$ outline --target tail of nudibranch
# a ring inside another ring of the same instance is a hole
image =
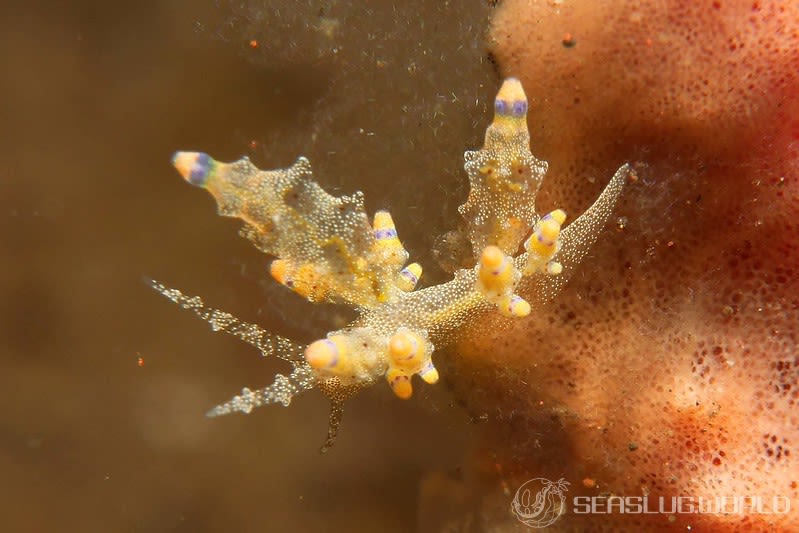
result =
[[[523,318],[558,292],[590,248],[613,209],[630,168],[620,168],[593,206],[565,228],[566,213],[560,208],[539,218],[534,203],[548,164],[532,156],[526,119],[528,103],[519,80],[507,79],[496,96],[494,120],[486,131],[484,147],[465,153],[465,167],[471,186],[467,201],[460,207],[475,255],[475,268],[457,271],[452,281],[415,291],[422,268],[417,262],[406,265],[408,256],[388,211],[377,211],[370,226],[360,193],[334,198],[313,181],[309,162],[303,157],[287,169],[265,171],[257,169],[246,157],[233,163],[221,163],[200,152],[177,152],[172,162],[189,183],[207,189],[216,199],[220,215],[240,218],[245,223],[242,233],[264,252],[275,257],[270,268],[273,279],[313,302],[344,302],[356,307],[361,315],[350,325],[304,347],[223,312],[206,308],[201,301],[152,281],[153,288],[210,323],[214,330],[226,331],[257,347],[265,356],[275,354],[293,366],[290,376],[277,375],[273,384],[258,390],[243,389],[242,394],[208,412],[210,416],[248,411],[257,406],[275,403],[288,405],[294,395],[316,386],[332,400],[332,408],[326,448],[332,445],[342,413],[342,402],[359,389],[384,379],[397,397],[406,399],[412,396],[414,375],[431,385],[440,378],[433,362],[434,349],[452,342],[469,319],[492,308],[508,318]]]

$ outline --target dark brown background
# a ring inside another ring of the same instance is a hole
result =
[[[410,403],[394,399],[387,387],[376,387],[348,403],[338,444],[326,455],[317,453],[326,432],[327,402],[314,390],[288,408],[263,408],[249,415],[206,420],[203,412],[246,387],[261,387],[287,368],[229,337],[213,334],[206,325],[146,288],[141,278],[150,276],[203,298],[209,303],[301,341],[317,339],[347,316],[338,309],[311,307],[266,278],[267,259],[236,235],[237,222],[216,217],[210,196],[183,183],[168,162],[174,149],[200,149],[226,161],[248,153],[260,167],[288,166],[297,155],[310,156],[322,185],[339,194],[364,189],[369,211],[389,206],[408,248],[428,269],[428,280],[443,279],[430,254],[436,236],[456,226],[456,207],[466,195],[461,152],[480,143],[497,81],[481,44],[489,9],[484,2],[420,2],[399,6],[376,1],[368,8],[330,2],[196,2],[173,0],[121,4],[110,2],[35,3],[1,8],[0,41],[4,70],[0,80],[0,243],[2,247],[0,353],[0,523],[5,531],[122,531],[407,530],[416,528],[419,482],[428,471],[455,471],[468,446],[470,419],[448,396],[446,385],[419,388]]]

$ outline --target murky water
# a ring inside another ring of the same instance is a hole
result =
[[[0,161],[2,277],[0,469],[3,473],[1,514],[5,531],[236,531],[407,530],[416,528],[418,487],[427,472],[456,469],[467,446],[469,418],[449,397],[445,385],[421,388],[409,403],[394,399],[386,386],[364,393],[348,404],[338,443],[326,456],[318,453],[326,432],[327,402],[314,390],[288,408],[265,408],[248,415],[206,420],[203,412],[246,387],[260,387],[285,368],[232,338],[213,334],[206,325],[149,290],[141,280],[146,275],[205,298],[208,303],[296,339],[308,342],[347,319],[338,309],[312,307],[266,278],[267,259],[235,234],[239,223],[217,217],[210,196],[183,183],[168,161],[174,149],[199,149],[225,161],[249,154],[261,168],[288,166],[297,155],[308,155],[319,172],[318,182],[339,194],[364,189],[368,210],[390,207],[406,245],[434,281],[442,278],[430,251],[436,236],[456,226],[456,207],[466,195],[465,176],[460,172],[462,150],[476,146],[489,119],[485,104],[498,83],[481,45],[488,7],[482,4],[429,2],[400,8],[384,2],[365,8],[334,3],[284,2],[237,4],[178,1],[123,4],[83,1],[65,8],[34,2],[0,17],[0,39],[5,69],[0,86]]]

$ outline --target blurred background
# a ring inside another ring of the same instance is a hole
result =
[[[262,387],[288,368],[230,337],[213,334],[206,324],[159,296],[141,281],[148,276],[205,299],[206,303],[302,342],[317,339],[352,316],[347,309],[312,306],[268,279],[267,259],[237,235],[238,222],[217,217],[211,196],[184,183],[169,163],[174,150],[202,150],[225,162],[248,154],[260,168],[288,167],[299,154],[310,158],[320,184],[335,195],[364,190],[369,212],[389,207],[412,258],[424,264],[426,285],[446,278],[435,253],[438,237],[459,225],[456,209],[467,193],[461,153],[480,145],[498,80],[482,43],[491,7],[484,1],[367,2],[257,1],[144,1],[133,4],[88,1],[7,3],[0,10],[0,43],[5,71],[0,80],[0,242],[2,246],[0,352],[0,522],[4,531],[280,531],[407,531],[419,527],[419,487],[429,475],[458,476],[458,466],[468,449],[474,421],[448,394],[446,383],[417,389],[411,402],[396,401],[387,387],[375,387],[347,403],[338,442],[325,456],[318,453],[327,432],[328,403],[316,390],[296,399],[290,408],[262,408],[250,414],[206,420],[203,413],[247,387]]]

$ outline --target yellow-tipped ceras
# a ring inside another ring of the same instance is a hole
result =
[[[417,285],[422,273],[422,268],[420,264],[414,262],[402,269],[399,274],[396,283],[399,288],[406,292],[414,290]]]
[[[404,265],[408,258],[408,253],[403,246],[399,239],[397,231],[392,218],[388,211],[382,210],[376,212],[373,219],[373,224],[375,243],[375,248],[379,254],[383,256],[388,263],[399,266]]]
[[[370,328],[354,328],[344,332],[337,332],[329,334],[327,338],[315,341],[308,346],[305,351],[305,359],[321,378],[336,378],[348,382],[359,382],[372,379],[375,367],[385,366],[385,354],[387,347],[387,339],[378,335]]]
[[[403,246],[399,238],[393,219],[388,211],[382,210],[375,213],[373,223],[376,252],[389,264],[402,267],[408,259],[408,253]],[[422,266],[417,263],[411,263],[401,270],[398,274],[395,281],[396,286],[406,292],[412,291],[416,286],[422,273]]]
[[[528,253],[528,261],[523,272],[528,276],[538,270],[545,270],[549,273],[555,275],[560,274],[562,270],[562,265],[551,258],[557,253],[559,244],[558,239],[563,224],[566,218],[566,213],[560,208],[547,214],[538,221],[534,227],[533,232],[524,245]]]
[[[435,384],[438,380],[438,373],[432,362],[431,356],[434,348],[427,338],[426,333],[419,333],[403,327],[399,329],[390,339],[388,345],[389,367],[386,374],[386,378],[395,395],[403,399],[409,399],[412,393],[411,376],[417,373],[427,384]]]
[[[476,286],[486,299],[495,305],[501,314],[508,317],[523,317],[529,315],[531,308],[530,304],[520,296],[514,294],[514,290],[521,277],[520,273],[516,268],[512,258],[504,254],[498,247],[491,245],[484,249],[477,267],[478,271]]]
[[[415,374],[430,385],[440,379],[432,359],[434,350],[452,343],[462,331],[468,330],[482,314],[496,312],[519,320],[546,303],[563,287],[603,228],[621,191],[630,167],[620,167],[592,207],[566,227],[564,210],[558,209],[541,217],[535,212],[535,200],[548,164],[532,156],[527,121],[528,103],[520,82],[512,78],[504,81],[494,101],[494,121],[487,127],[483,148],[463,154],[470,187],[467,201],[459,207],[474,254],[474,267],[453,272],[453,279],[443,284],[415,289],[423,268],[416,262],[404,266],[408,258],[389,211],[378,211],[370,224],[361,192],[338,197],[328,194],[313,179],[309,161],[301,157],[289,168],[266,171],[257,169],[246,157],[232,163],[219,162],[202,152],[177,152],[172,162],[188,183],[206,189],[215,197],[220,215],[236,217],[244,222],[242,232],[258,249],[274,257],[269,271],[278,282],[312,302],[344,303],[357,309],[358,317],[349,325],[305,346],[206,306],[200,300],[153,281],[151,285],[165,296],[209,322],[215,330],[227,332],[257,347],[265,355],[276,355],[292,365],[291,375],[277,375],[273,384],[257,390],[243,389],[242,393],[209,411],[210,417],[273,403],[288,405],[295,394],[317,387],[332,400],[332,408],[326,448],[333,442],[342,413],[342,402],[360,388],[385,380],[396,396],[407,399],[413,394],[412,379]],[[524,240],[524,252],[516,255]]]
[[[286,287],[292,290],[299,295],[311,301],[323,301],[326,297],[330,289],[327,284],[325,272],[316,265],[311,263],[306,263],[297,268],[289,260],[277,259],[270,264],[270,273],[275,280]]]

